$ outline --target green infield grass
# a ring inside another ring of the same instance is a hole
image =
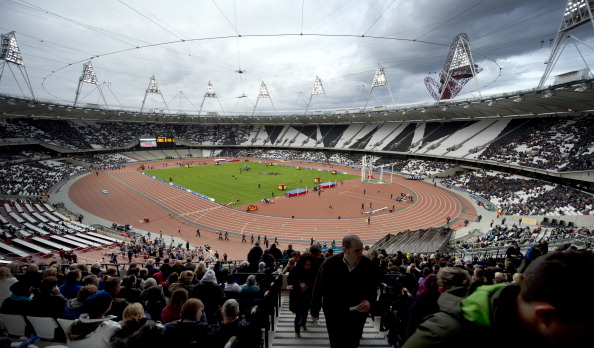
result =
[[[330,182],[336,182],[339,186],[341,181],[352,179],[359,176],[355,175],[338,173],[334,174],[324,171],[284,166],[278,165],[270,166],[265,163],[241,161],[243,162],[235,162],[194,166],[189,168],[182,167],[147,170],[145,172],[162,180],[173,183],[212,198],[217,202],[227,204],[234,202],[238,205],[248,204],[260,201],[265,198],[271,198],[281,196],[287,191],[300,188],[310,190],[317,185],[314,178],[321,178],[321,183]],[[286,190],[282,191],[278,188],[280,184],[286,185]],[[245,167],[250,167],[250,170],[240,170]]]

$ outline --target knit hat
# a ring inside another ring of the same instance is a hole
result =
[[[110,307],[112,302],[112,297],[109,293],[102,291],[88,297],[84,302],[86,307],[87,307],[89,316],[91,319],[99,317],[106,313]]]
[[[210,269],[206,271],[202,278],[202,282],[205,282],[216,283],[217,279],[216,280],[216,276],[213,270]]]

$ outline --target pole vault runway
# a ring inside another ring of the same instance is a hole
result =
[[[357,234],[365,241],[370,243],[392,233],[443,226],[447,217],[451,217],[451,228],[462,228],[464,219],[476,216],[476,212],[472,204],[456,193],[424,181],[406,180],[397,174],[393,176],[394,183],[388,184],[362,184],[359,178],[346,181],[333,188],[326,189],[319,195],[315,193],[291,198],[281,197],[273,198],[274,203],[266,204],[258,201],[258,212],[247,212],[244,206],[229,207],[209,201],[143,175],[135,170],[138,165],[132,164],[123,169],[103,171],[97,175],[91,174],[75,182],[69,190],[69,198],[82,209],[92,214],[120,224],[130,224],[137,228],[153,232],[190,238],[198,227],[204,232],[229,231],[231,239],[240,240],[239,236],[246,234],[249,243],[251,235],[278,239],[284,243],[309,243],[311,238],[320,241],[341,240],[346,234]],[[334,169],[358,175],[358,170],[350,167],[334,165]],[[414,197],[412,203],[393,201],[404,194]],[[307,163],[308,167],[329,168],[321,163]],[[303,165],[303,162],[287,162],[283,164]],[[369,210],[376,211],[367,222]],[[149,218],[151,223],[143,223],[144,218]],[[101,192],[108,189],[108,195]],[[154,163],[172,162],[167,160]]]

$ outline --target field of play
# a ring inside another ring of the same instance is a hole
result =
[[[271,198],[284,195],[286,191],[297,189],[306,189],[310,190],[318,184],[314,180],[319,177],[321,183],[330,182],[339,182],[357,177],[356,175],[338,173],[333,175],[330,168],[326,171],[278,165],[271,166],[267,163],[251,162],[242,161],[225,163],[193,166],[188,168],[181,167],[151,170],[145,170],[146,173],[175,184],[210,197],[223,204],[235,203],[241,205],[257,202],[265,198]],[[280,190],[278,185],[286,185],[286,190]],[[248,166],[250,170],[245,170]]]

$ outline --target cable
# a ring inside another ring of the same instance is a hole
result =
[[[396,0],[392,0],[392,1],[384,10],[380,15],[363,34],[362,36],[365,36],[379,20],[389,8],[393,5]]]
[[[183,41],[183,39],[174,33],[167,29],[161,25],[152,20],[152,19],[141,13],[140,12],[124,2],[125,1],[119,0],[120,3],[127,7],[152,23],[156,25],[167,32],[179,39]]]

